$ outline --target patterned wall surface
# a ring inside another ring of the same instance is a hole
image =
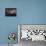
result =
[[[37,29],[42,30],[46,30],[46,25],[21,25],[21,29],[27,30],[27,29],[31,30],[30,29],[34,30]]]

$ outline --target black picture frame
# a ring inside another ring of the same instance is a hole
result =
[[[16,8],[5,8],[5,16],[16,16],[17,15],[16,10]]]

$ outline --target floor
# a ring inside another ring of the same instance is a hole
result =
[[[0,44],[0,46],[8,46],[8,44]],[[15,46],[18,46],[18,44],[17,44],[14,45]],[[9,45],[12,46],[13,45]]]
[[[31,40],[25,41],[26,40],[21,40],[20,45],[21,46],[46,46],[46,42],[44,41],[36,41],[32,42]]]
[[[25,41],[26,40],[21,40],[19,44],[20,45],[16,44],[13,46],[46,46],[46,42],[44,41],[36,41],[32,42],[31,40]],[[8,46],[8,44],[0,44],[0,46]],[[10,46],[11,46],[11,45],[10,44]]]

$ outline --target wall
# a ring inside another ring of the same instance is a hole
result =
[[[0,1],[0,44],[7,44],[8,42],[7,35],[8,37],[9,32],[17,32],[18,31],[17,28],[17,24],[46,24],[46,0],[7,0],[3,1]],[[13,7],[17,8],[17,16],[15,17],[5,17],[5,11],[4,13],[5,9],[6,8],[10,8],[8,7]],[[16,41],[17,43],[17,40]]]

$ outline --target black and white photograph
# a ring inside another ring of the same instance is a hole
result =
[[[20,24],[18,27],[19,30],[18,31],[20,31],[20,37],[19,37],[19,41],[20,41],[20,46],[26,46],[26,44],[29,44],[27,46],[31,46],[33,44],[33,46],[34,46],[34,44],[38,45],[39,44],[40,45],[40,43],[42,44],[42,43],[46,42],[46,25],[31,25],[31,24]],[[18,33],[19,33],[19,32]],[[19,36],[19,35],[18,36]]]

